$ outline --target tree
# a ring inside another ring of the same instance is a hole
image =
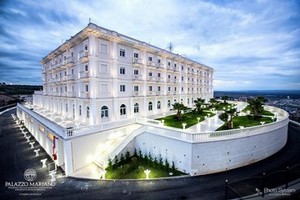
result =
[[[237,110],[236,108],[232,108],[227,111],[226,112],[229,117],[228,126],[228,128],[232,129],[233,127],[233,118]]]
[[[212,108],[216,106],[215,105],[217,102],[218,101],[214,98],[211,98],[209,102],[210,102]]]
[[[125,160],[125,158],[123,154],[124,153],[121,153],[120,158],[120,163],[123,164]]]
[[[130,157],[130,152],[128,151],[126,151],[125,156],[125,160],[128,161],[129,161]]]
[[[117,155],[115,155],[114,162],[114,163],[117,167],[119,161]]]
[[[174,161],[172,161],[172,172],[174,173],[176,170]]]
[[[205,102],[205,100],[200,98],[196,98],[198,99],[194,100],[195,105],[196,109],[196,112],[200,114],[203,112],[203,108],[202,108]]]
[[[263,97],[260,96],[256,98],[251,98],[247,100],[247,102],[249,105],[250,112],[254,115],[255,118],[259,117],[262,113],[264,111],[263,106],[267,100]]]
[[[222,96],[222,98],[221,98],[224,102],[224,104],[227,104],[227,100],[230,98],[227,96]]]
[[[182,114],[181,116],[182,111],[186,111],[188,109],[184,104],[180,103],[175,103],[171,106],[173,106],[173,109],[171,110],[175,110],[177,111],[176,116],[176,118],[179,122],[182,118]]]

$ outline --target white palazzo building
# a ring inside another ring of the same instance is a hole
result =
[[[213,97],[213,69],[207,66],[184,57],[146,43],[90,23],[87,27],[53,51],[42,60],[43,70],[43,94],[34,96],[34,103],[51,111],[88,125],[93,125],[141,116],[149,116],[164,113],[170,110],[171,106],[174,102],[181,102],[188,106],[193,106],[193,100],[199,97],[207,100]]]
[[[256,127],[218,132],[198,129],[194,130],[178,129],[167,127],[160,122],[152,119],[158,116],[167,115],[175,102],[180,102],[192,108],[195,98],[203,98],[207,100],[213,97],[213,69],[209,67],[180,55],[165,50],[90,23],[85,28],[42,59],[43,91],[34,92],[32,105],[17,105],[17,115],[34,137],[48,154],[52,155],[57,165],[63,168],[68,176],[85,176],[100,178],[99,172],[105,168],[108,158],[113,158],[127,151],[133,152],[134,148],[139,149],[144,153],[149,153],[156,157],[160,157],[174,163],[179,170],[195,175],[218,172],[235,168],[261,160],[275,153],[285,145],[287,138],[287,130],[288,116],[285,111],[270,107],[269,109],[277,114],[276,122]],[[86,172],[94,166],[91,173]]]

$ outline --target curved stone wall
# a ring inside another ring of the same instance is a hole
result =
[[[148,125],[146,132],[140,135],[135,138],[135,146],[144,152],[148,152],[157,157],[161,156],[169,161],[174,161],[176,167],[181,170],[194,175],[206,174],[224,171],[251,164],[266,158],[277,152],[284,147],[287,141],[288,125],[289,120],[288,115],[284,110],[272,107],[266,108],[276,113],[278,120],[269,124],[241,129],[226,131],[222,131],[207,133],[194,133],[178,132],[157,126]]]

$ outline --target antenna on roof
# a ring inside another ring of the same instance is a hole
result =
[[[168,49],[171,53],[173,49],[173,45],[171,41],[168,45],[167,49]]]
[[[91,18],[89,18],[89,23],[91,23]]]

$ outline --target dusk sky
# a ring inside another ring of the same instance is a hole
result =
[[[269,89],[300,90],[300,0],[246,0],[232,1],[222,0],[216,1],[184,0],[141,0],[65,1],[54,0],[48,1],[39,0],[7,1],[1,0],[0,5],[1,9],[0,22],[0,82],[16,84],[41,84],[41,59],[69,38],[87,26],[90,17],[92,22],[102,27],[107,28],[162,48],[166,48],[171,41],[173,45],[173,52],[186,56],[196,61],[214,68],[214,90],[262,90]]]

